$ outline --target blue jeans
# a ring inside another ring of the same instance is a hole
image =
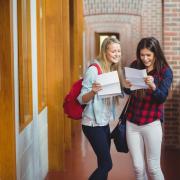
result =
[[[107,180],[108,174],[108,173],[112,168],[112,161],[110,153],[110,145],[111,141],[110,136],[110,129],[109,125],[105,126],[92,127],[88,126],[82,125],[82,129],[85,135],[89,141],[97,157],[97,162],[98,166],[96,170],[93,172],[89,178],[89,180]]]

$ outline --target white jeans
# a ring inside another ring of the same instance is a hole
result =
[[[159,120],[153,122],[146,125],[139,126],[128,121],[127,122],[127,132],[126,137],[127,135],[127,141],[129,149],[133,162],[136,178],[138,180],[145,180],[149,179],[147,178],[146,169],[148,170],[148,174],[149,174],[152,180],[164,180],[164,178],[163,174],[161,170],[160,161],[161,152],[162,134],[162,129],[161,124]],[[147,163],[147,169],[146,166],[146,161]]]

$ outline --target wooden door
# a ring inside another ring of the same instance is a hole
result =
[[[0,47],[0,179],[4,180],[9,179],[13,180],[16,179],[16,159],[15,142],[15,138],[14,103],[14,87],[13,82],[14,78],[13,73],[13,58],[12,35],[12,16],[11,11],[12,13],[12,0],[0,0],[0,40],[1,38]]]

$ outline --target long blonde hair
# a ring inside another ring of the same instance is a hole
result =
[[[112,63],[110,67],[106,56],[106,55],[109,45],[115,43],[120,45],[121,48],[121,46],[120,41],[116,38],[111,36],[106,38],[105,38],[103,42],[102,43],[100,52],[96,59],[97,59],[97,60],[100,64],[103,72],[106,73],[112,71],[117,71],[118,73],[118,74],[120,81],[122,87],[124,84],[123,72],[122,71],[121,58],[118,63]],[[112,98],[116,100],[114,101],[119,103],[119,98],[117,97]]]

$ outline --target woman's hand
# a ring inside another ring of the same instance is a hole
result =
[[[86,94],[82,96],[82,101],[85,103],[89,102],[90,100],[94,98],[95,94],[99,91],[102,90],[102,85],[101,87],[100,83],[94,82],[92,85],[92,90],[87,93]]]
[[[150,89],[155,90],[156,89],[156,85],[155,85],[153,76],[148,76],[144,78],[145,83],[147,84]]]
[[[94,82],[92,85],[92,91],[95,95],[98,91],[102,90],[102,87],[100,83]]]
[[[132,83],[128,80],[126,79],[124,83],[125,88],[130,88],[132,85]]]

